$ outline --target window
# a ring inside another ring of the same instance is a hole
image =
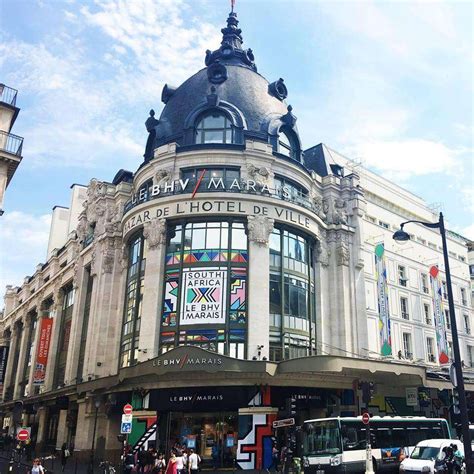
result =
[[[196,131],[195,144],[208,144],[215,143],[228,144],[233,143],[234,137],[234,132],[232,123],[228,117],[220,112],[215,111],[206,114],[201,118],[196,127]]]
[[[423,293],[428,294],[429,294],[428,279],[427,274],[423,273],[421,273],[421,285]]]
[[[448,353],[450,360],[453,360],[454,355],[453,352],[453,348],[452,341],[448,341]]]
[[[432,324],[431,313],[431,309],[429,304],[425,303],[424,302],[423,306],[425,321],[426,324],[430,325]]]
[[[199,167],[197,168],[187,168],[181,170],[181,179],[184,181],[190,179],[187,188],[191,193],[194,190],[198,182],[200,182],[197,192],[212,192],[221,191],[225,188],[228,192],[239,191],[241,185],[240,182],[240,169],[236,167]]]
[[[469,345],[467,346],[468,362],[470,367],[473,368],[474,366],[474,347]]]
[[[442,288],[443,298],[446,299],[448,298],[447,289],[447,285],[446,281],[442,281]]]
[[[377,224],[385,229],[390,229],[390,225],[387,223],[383,221],[379,220]]]
[[[398,264],[398,269],[399,283],[401,286],[406,287],[407,285],[406,270],[405,266],[399,265]]]
[[[407,320],[409,319],[408,300],[406,297],[401,297],[400,300],[401,316],[402,318]]]
[[[461,300],[462,305],[467,306],[468,303],[467,302],[466,289],[464,288],[460,288]]]
[[[315,293],[313,276],[314,272],[311,260],[312,248],[307,238],[290,230],[275,228],[270,237],[270,318],[271,346],[272,350],[270,354],[271,360],[281,360],[282,355],[286,359],[290,358],[308,356],[314,348],[315,332],[314,297]]]
[[[275,191],[277,196],[282,199],[300,203],[309,207],[308,192],[305,188],[294,182],[283,177],[279,176],[275,176],[274,180],[275,186]]]
[[[366,217],[368,221],[375,224],[376,223],[376,219],[374,217],[370,216],[367,215]]]
[[[191,345],[236,358],[244,358],[246,354],[247,276],[247,263],[248,259],[247,240],[244,223],[235,221],[192,221],[174,225],[169,230],[167,248],[163,305],[161,315],[160,352],[164,353],[175,347],[183,345]],[[211,324],[207,318],[212,318]]]
[[[278,143],[278,153],[288,157],[295,160],[299,160],[299,151],[297,141],[292,130],[286,127],[282,127],[279,132]]]
[[[444,313],[445,315],[445,321],[446,329],[449,330],[451,329],[450,313],[448,309],[445,309]]]
[[[404,358],[407,359],[411,360],[413,358],[412,347],[411,334],[409,333],[403,333],[403,344]]]
[[[429,242],[428,243],[428,247],[432,249],[436,250],[437,248],[436,244]]]
[[[433,363],[437,360],[436,359],[434,351],[434,339],[430,337],[428,337],[426,341],[427,353],[427,361]]]
[[[463,315],[464,321],[464,323],[466,334],[471,334],[471,327],[469,314],[465,314]]]
[[[128,264],[126,290],[125,309],[122,332],[122,338],[120,360],[121,367],[130,366],[137,362],[139,336],[141,317],[144,277],[146,256],[144,250],[144,240],[141,235],[134,238],[130,243],[128,247]]]

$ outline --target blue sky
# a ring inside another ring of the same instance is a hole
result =
[[[429,2],[237,0],[236,8],[246,47],[253,48],[259,72],[272,81],[284,77],[305,149],[322,142],[398,183],[432,203],[440,203],[452,228],[474,239],[473,146],[473,2]],[[161,112],[160,94],[165,82],[176,85],[204,66],[204,50],[217,48],[229,9],[229,0],[91,0],[3,0],[0,4],[0,81],[19,90],[18,105],[22,109],[12,132],[25,137],[23,160],[7,191],[0,242],[1,288],[7,283],[19,284],[45,258],[50,211],[54,205],[68,206],[71,183],[87,184],[92,177],[110,181],[119,168],[135,170],[140,164],[146,139],[145,123],[150,107]]]

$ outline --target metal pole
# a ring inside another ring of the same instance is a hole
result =
[[[465,457],[466,467],[467,474],[473,474],[472,457],[472,452],[469,428],[469,422],[464,384],[462,366],[455,313],[450,270],[447,246],[443,214],[440,212],[439,219],[440,231],[442,242],[444,260],[446,277],[450,318],[452,337],[455,372],[457,381],[457,388],[459,396],[459,405]]]

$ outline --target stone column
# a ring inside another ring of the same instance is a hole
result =
[[[252,329],[248,331],[248,341],[247,358],[250,359],[257,355],[259,346],[263,346],[260,350],[261,357],[269,358],[269,236],[273,229],[274,220],[268,217],[251,215],[248,219],[249,253],[248,296],[248,327]]]
[[[36,366],[36,360],[38,348],[39,336],[41,322],[41,318],[38,311],[36,315],[36,327],[35,332],[32,336],[32,348],[33,346],[31,365],[29,369],[28,376],[28,392],[29,396],[34,395],[34,387],[33,382],[34,374]]]
[[[76,455],[81,462],[85,462],[89,461],[93,442],[94,426],[96,415],[96,410],[94,400],[91,396],[83,400],[78,401],[78,415],[76,431],[75,446],[75,450],[80,451]],[[97,417],[94,447],[95,452],[102,447],[97,442],[99,437],[104,437],[105,432],[102,426],[105,419],[104,406],[102,404],[97,411]]]
[[[5,373],[3,398],[5,399],[6,391],[14,384],[14,380],[16,375],[16,368],[13,367],[14,363],[14,356],[17,346],[20,342],[19,340],[18,333],[19,329],[17,324],[14,324],[12,330],[11,335],[11,339],[8,358],[7,365]],[[11,400],[13,397],[13,393],[11,393]]]
[[[162,307],[162,303],[165,280],[164,277],[164,265],[166,249],[166,219],[154,219],[144,224],[143,234],[147,248],[144,282],[145,291],[143,296],[139,342],[139,362],[158,356],[158,347],[160,323],[160,318]]]
[[[39,454],[42,450],[44,446],[46,439],[47,434],[46,429],[48,414],[48,407],[40,407],[38,411],[38,427],[36,447],[36,453]]]
[[[23,382],[23,378],[26,361],[26,354],[29,349],[28,342],[31,330],[32,324],[31,318],[28,315],[23,318],[23,328],[22,335],[20,343],[20,350],[17,367],[16,368],[14,396],[14,399],[21,398],[24,394],[24,389],[21,384]]]
[[[67,409],[65,410],[60,410],[58,424],[56,447],[57,450],[60,450],[63,444],[63,443],[67,442],[68,427],[67,426],[67,417],[68,411]]]

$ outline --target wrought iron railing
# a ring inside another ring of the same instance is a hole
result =
[[[2,131],[0,131],[0,149],[9,153],[20,157],[22,153],[23,139],[24,138],[13,134]]]
[[[0,84],[0,102],[3,102],[13,106],[17,105],[16,104],[16,100],[18,91],[3,84]]]

